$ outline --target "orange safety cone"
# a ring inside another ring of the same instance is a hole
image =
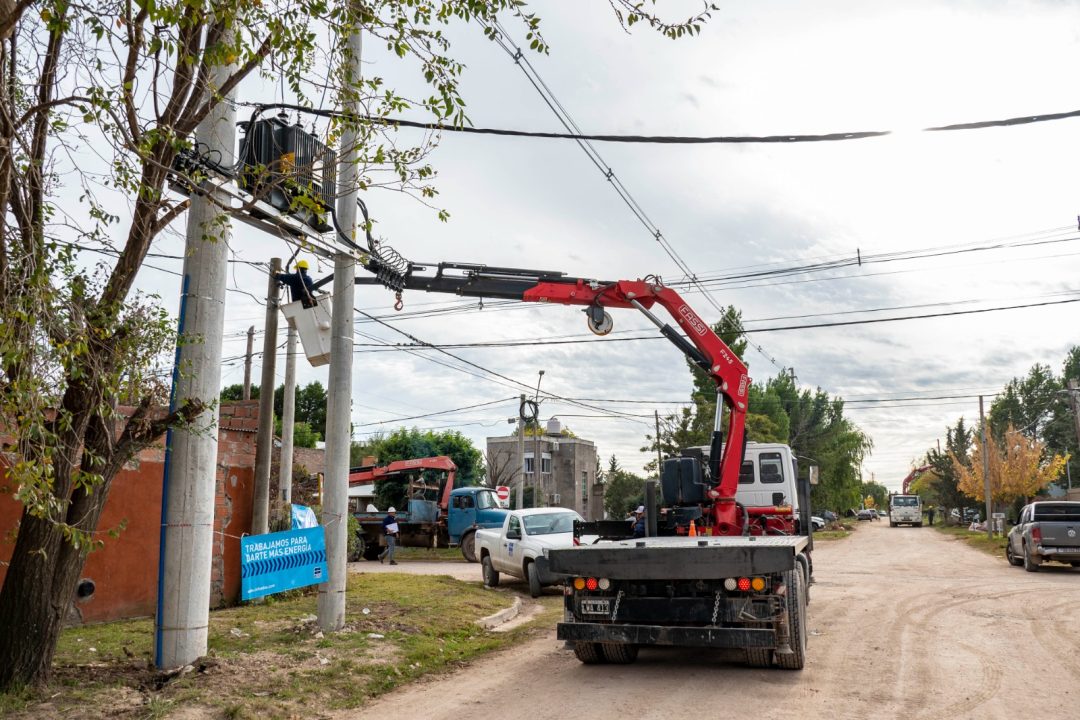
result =
[[[688,535],[691,537],[697,537],[697,532],[695,523],[692,519],[689,527],[689,531]]]

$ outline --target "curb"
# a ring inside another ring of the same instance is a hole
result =
[[[491,630],[498,626],[511,620],[518,616],[521,610],[522,602],[520,597],[515,597],[512,605],[489,616],[477,620],[476,623],[487,630]]]

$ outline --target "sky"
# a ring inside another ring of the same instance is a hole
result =
[[[533,66],[585,133],[666,135],[767,135],[892,130],[886,138],[810,144],[685,145],[596,144],[596,149],[685,263],[702,279],[862,256],[864,265],[716,286],[685,293],[691,305],[711,324],[729,303],[740,309],[754,345],[745,356],[755,383],[792,367],[801,387],[824,390],[849,402],[845,411],[875,443],[863,475],[896,490],[911,467],[959,417],[978,419],[978,394],[991,395],[1039,361],[1059,372],[1068,348],[1078,343],[1076,304],[836,327],[777,328],[1080,299],[1080,249],[1073,169],[1080,119],[960,132],[921,133],[924,127],[1076,110],[1067,71],[1080,65],[1080,5],[1060,2],[727,2],[697,36],[672,42],[639,25],[625,33],[606,2],[572,3],[534,2],[551,54],[531,57]],[[387,190],[365,194],[380,237],[414,262],[454,261],[561,271],[574,276],[612,280],[656,275],[673,284],[684,274],[623,203],[582,150],[572,141],[446,134],[430,157],[448,222],[407,196]],[[543,369],[541,392],[586,401],[593,410],[547,396],[540,418],[554,417],[636,472],[652,457],[640,451],[656,410],[669,414],[688,400],[692,381],[679,352],[663,340],[454,349],[455,358],[432,351],[386,350],[385,343],[410,342],[392,328],[360,318],[353,376],[354,440],[403,426],[459,430],[483,448],[485,436],[508,435],[519,392],[532,392]],[[438,344],[590,338],[578,307],[517,305],[480,307],[476,301],[407,291],[401,316],[384,288],[357,287],[357,307],[427,342]],[[560,132],[557,120],[511,59],[473,27],[454,25],[448,31],[454,54],[467,65],[461,88],[475,126]],[[228,296],[222,386],[242,381],[245,328],[263,325],[263,307],[242,291]],[[364,49],[365,71],[410,94],[424,90],[416,70],[372,44]],[[292,253],[282,241],[239,224],[232,243],[234,258],[257,262]],[[139,285],[160,294],[167,308],[177,308],[179,281],[174,275],[144,267]],[[233,263],[229,286],[261,297],[267,282],[258,268]],[[648,334],[653,327],[634,311],[614,311],[615,337]],[[282,99],[276,87],[250,82],[237,99],[252,102]],[[161,252],[182,252],[182,225],[155,245]],[[327,369],[299,363],[299,382],[327,381]],[[407,312],[449,307],[462,312],[410,319]],[[521,44],[525,30],[506,17],[510,40]],[[697,3],[661,3],[684,17]],[[411,420],[404,418],[481,404],[478,408]],[[176,272],[181,262],[162,260],[154,264]],[[416,141],[416,131],[401,130],[401,141]],[[279,382],[284,376],[284,350],[277,363]],[[312,262],[316,277],[331,269]]]

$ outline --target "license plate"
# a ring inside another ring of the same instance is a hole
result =
[[[581,612],[584,614],[594,614],[605,615],[610,613],[610,600],[606,599],[592,599],[588,600],[582,600],[581,605]]]

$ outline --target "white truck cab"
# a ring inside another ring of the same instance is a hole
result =
[[[889,497],[889,512],[890,528],[902,524],[908,524],[917,527],[922,527],[922,506],[921,499],[918,495],[894,494]]]

